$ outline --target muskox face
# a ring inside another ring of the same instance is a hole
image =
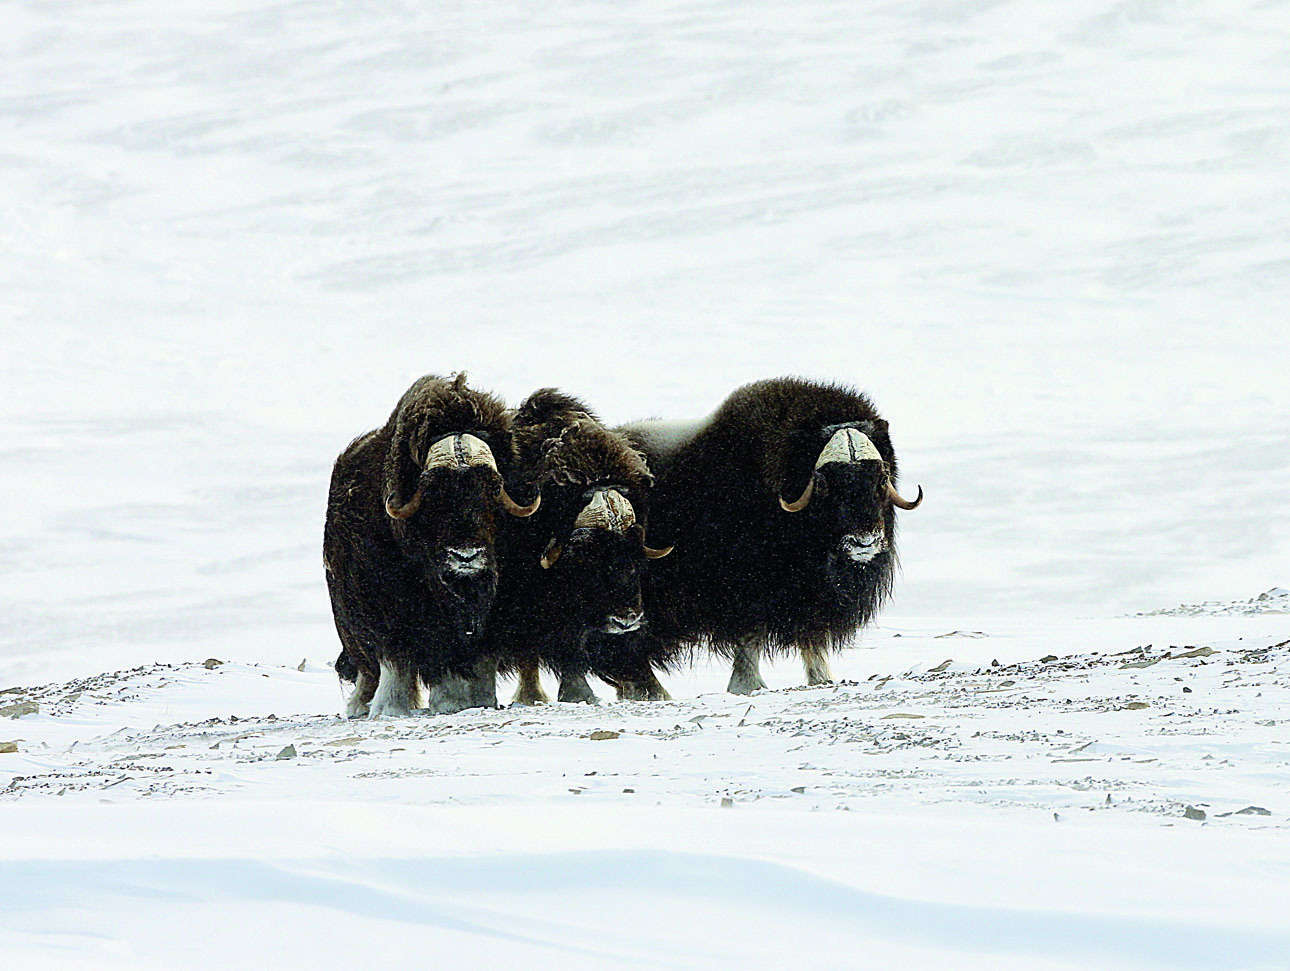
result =
[[[627,633],[639,629],[643,621],[640,581],[645,556],[639,535],[636,530],[617,531],[605,528],[582,528],[573,530],[557,563],[551,571],[551,578],[556,588],[569,591],[562,599],[575,614],[582,628],[613,634]]]
[[[804,514],[801,526],[815,536],[815,547],[824,551],[826,576],[836,592],[846,598],[858,595],[874,575],[888,569],[892,546],[893,506],[912,510],[921,502],[922,491],[912,503],[901,498],[892,485],[888,465],[870,438],[859,427],[845,426],[828,429],[829,437],[817,457],[812,474],[799,498],[790,503],[781,497],[780,504],[786,512]]]
[[[883,567],[890,550],[891,517],[885,495],[886,474],[880,461],[852,464],[833,463],[819,469],[815,506],[818,535],[826,552],[825,568],[829,581],[837,592],[845,596],[858,592],[867,575]]]
[[[423,578],[433,598],[455,621],[455,626],[467,639],[478,635],[484,627],[497,586],[495,542],[500,476],[487,466],[434,468],[424,473],[419,484],[423,499],[418,509],[402,523],[404,552]]]
[[[555,600],[567,609],[582,628],[612,634],[623,634],[639,629],[643,622],[640,580],[645,560],[666,555],[671,550],[652,550],[645,545],[643,529],[637,524],[633,507],[622,493],[614,489],[598,489],[593,492],[575,519],[572,530],[563,542],[553,537],[542,558],[542,566],[549,570]]]
[[[496,518],[500,508],[516,516],[528,516],[538,508],[538,498],[528,507],[519,506],[508,497],[491,451],[486,443],[472,434],[446,434],[428,448],[412,490],[404,490],[394,481],[385,506],[407,560],[424,580],[434,601],[454,620],[454,625],[464,638],[477,637],[483,630],[496,591],[498,576],[495,552]],[[404,491],[411,491],[411,498],[402,501]]]

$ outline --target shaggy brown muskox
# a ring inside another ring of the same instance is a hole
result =
[[[539,500],[523,508],[511,500],[502,484],[514,461],[509,414],[503,402],[489,394],[467,388],[464,373],[452,379],[426,375],[404,394],[385,425],[354,440],[336,460],[331,482],[324,535],[325,570],[336,626],[343,648],[335,666],[342,679],[357,683],[348,705],[350,717],[406,714],[420,706],[422,683],[430,687],[429,710],[444,713],[477,706],[496,706],[496,659],[482,650],[485,627],[498,582],[494,544],[498,506],[521,518],[534,512]]]
[[[894,507],[914,509],[923,497],[907,502],[896,491],[897,464],[886,424],[867,397],[848,388],[788,377],[757,382],[738,389],[708,418],[692,423],[644,421],[620,429],[644,452],[656,479],[651,502],[653,535],[661,543],[684,537],[673,555],[650,569],[643,589],[649,630],[617,650],[665,666],[687,644],[703,643],[734,661],[728,691],[745,694],[766,686],[758,669],[763,651],[800,650],[810,685],[830,681],[827,653],[847,642],[874,614],[890,592],[896,560]]]
[[[505,670],[516,671],[521,676],[515,702],[529,704],[547,700],[538,676],[542,666],[559,676],[558,701],[596,701],[586,678],[590,663],[584,641],[593,630],[604,635],[603,653],[613,654],[616,641],[642,626],[640,578],[646,559],[664,556],[669,551],[649,549],[644,542],[651,477],[643,458],[623,436],[606,428],[583,402],[550,387],[533,393],[516,412],[513,428],[517,452],[516,480],[543,495],[540,511],[524,526],[506,530],[499,551],[503,572],[488,637]]]

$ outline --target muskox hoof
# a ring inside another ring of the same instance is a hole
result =
[[[349,719],[360,719],[369,717],[370,709],[370,704],[362,701],[356,697],[352,695],[347,702],[346,709],[346,717]]]
[[[378,698],[374,700],[368,708],[367,715],[368,719],[409,717],[416,711],[412,706],[401,700],[382,700]]]
[[[511,707],[527,707],[547,704],[550,700],[544,691],[537,693],[524,693],[517,691],[511,702]]]
[[[557,696],[558,701],[564,703],[585,703],[598,706],[599,700],[588,683],[585,676],[581,674],[565,674],[561,678]]]
[[[754,669],[750,671],[746,669],[736,668],[732,673],[727,689],[729,693],[740,695],[750,695],[759,690],[766,690],[768,686],[762,678],[758,670]]]
[[[670,694],[651,672],[637,680],[620,679],[616,684],[618,700],[635,701],[672,701]]]
[[[436,682],[429,690],[425,712],[429,714],[451,714],[472,708],[498,708],[494,678],[466,678],[454,675],[449,675]]]

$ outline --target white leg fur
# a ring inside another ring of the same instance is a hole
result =
[[[759,667],[761,644],[754,641],[743,641],[736,649],[734,657],[731,677],[727,688],[728,692],[741,695],[746,695],[768,688],[760,674]]]
[[[826,650],[818,645],[803,645],[801,649],[801,655],[805,671],[807,685],[818,685],[831,683],[833,679]]]
[[[370,718],[389,717],[400,717],[409,715],[419,706],[420,688],[415,674],[405,671],[383,659],[380,664],[380,676],[376,691],[370,705],[368,714]]]
[[[371,684],[365,673],[360,670],[353,690],[348,698],[346,712],[348,718],[359,718],[368,717],[369,709],[375,686]]]
[[[516,705],[535,705],[549,702],[549,698],[543,689],[541,682],[538,664],[526,665],[518,671],[519,682],[512,703]]]

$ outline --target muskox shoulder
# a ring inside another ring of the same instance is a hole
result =
[[[745,424],[755,429],[770,426],[790,428],[822,427],[834,424],[880,419],[876,408],[866,395],[849,386],[838,383],[816,381],[794,376],[786,376],[750,383],[734,391],[718,409],[713,417],[715,423]]]

